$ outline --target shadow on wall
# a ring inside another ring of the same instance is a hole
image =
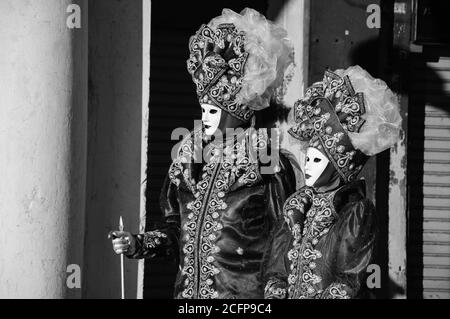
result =
[[[423,53],[415,53],[407,52],[396,47],[392,48],[387,56],[380,54],[376,56],[373,52],[379,52],[380,41],[370,41],[361,44],[353,50],[351,58],[354,64],[358,64],[374,76],[385,80],[396,94],[409,96],[408,118],[404,119],[408,124],[408,164],[407,171],[409,202],[407,258],[407,266],[408,298],[423,298],[423,244],[424,200],[425,126],[426,106],[431,104],[441,112],[450,116],[450,97],[445,80],[441,78],[437,72],[429,66],[429,63],[438,62],[441,56],[450,56],[449,48],[425,47]],[[388,264],[388,214],[388,192],[377,192],[377,209],[380,220],[380,237],[378,253],[378,258],[383,274],[389,273]],[[379,155],[377,159],[377,189],[389,189],[389,150]],[[387,276],[383,276],[382,288],[376,296],[380,298],[390,298],[398,294],[402,294],[406,292]]]

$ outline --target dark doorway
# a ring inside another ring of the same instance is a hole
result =
[[[159,206],[160,191],[171,162],[171,148],[179,141],[171,141],[171,134],[174,129],[180,127],[192,129],[195,119],[200,119],[200,109],[196,97],[194,85],[186,69],[186,61],[189,55],[188,44],[189,39],[199,28],[202,24],[206,24],[213,18],[220,15],[223,8],[230,8],[238,13],[247,6],[265,14],[267,10],[267,1],[255,0],[219,0],[214,2],[202,0],[203,1],[187,2],[152,1],[152,10],[150,90],[147,186],[147,213],[146,224],[147,230],[156,223],[161,222],[161,212]],[[155,259],[145,261],[144,288],[144,299],[172,298],[173,286],[178,266],[176,261]]]

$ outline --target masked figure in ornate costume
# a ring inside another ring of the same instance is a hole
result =
[[[344,71],[326,72],[323,81],[315,84],[307,90],[305,97],[295,105],[295,125],[289,133],[304,144],[307,151],[305,170],[306,185],[286,201],[283,210],[284,220],[279,223],[274,235],[270,256],[265,265],[265,298],[280,299],[335,299],[366,298],[365,275],[373,257],[377,231],[375,211],[372,202],[365,197],[365,182],[356,178],[368,158],[393,146],[399,138],[401,119],[396,98],[383,81],[374,79],[360,67],[352,67]]]
[[[225,9],[221,16],[202,26],[189,42],[190,56],[187,65],[197,89],[197,93],[203,114],[203,124],[184,139],[170,168],[162,193],[160,202],[166,221],[164,227],[134,236],[116,233],[114,243],[116,252],[125,254],[131,258],[140,258],[180,254],[180,268],[175,285],[175,297],[184,299],[231,298],[264,298],[264,284],[261,277],[263,255],[267,250],[268,240],[286,199],[295,191],[295,176],[290,161],[281,154],[270,173],[264,174],[258,156],[270,147],[268,131],[254,129],[254,115],[256,111],[266,108],[284,85],[286,72],[293,62],[293,50],[285,31],[271,23],[254,10],[246,9],[240,14]]]

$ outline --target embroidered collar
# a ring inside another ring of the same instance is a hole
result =
[[[195,196],[197,192],[197,184],[203,178],[199,178],[209,166],[221,164],[233,170],[245,170],[234,175],[243,175],[247,174],[246,170],[252,165],[252,170],[258,173],[257,179],[261,179],[259,168],[259,162],[257,157],[264,149],[270,147],[269,138],[266,130],[255,130],[252,126],[232,138],[227,140],[223,143],[211,143],[207,145],[205,151],[202,147],[202,129],[198,128],[185,138],[181,144],[177,156],[173,162],[169,171],[169,177],[173,183],[179,186],[182,180]],[[209,155],[208,161],[203,162],[203,154]],[[199,169],[203,170],[200,173]]]

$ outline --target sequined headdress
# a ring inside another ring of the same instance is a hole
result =
[[[349,182],[353,181],[360,172],[369,156],[375,155],[389,148],[398,141],[401,123],[397,98],[383,81],[371,77],[365,70],[357,66],[346,70],[326,71],[322,82],[317,83],[307,89],[304,99],[297,102],[295,106],[294,115],[296,124],[290,129],[289,133],[298,140],[308,142],[308,146],[316,148],[323,152],[330,160],[344,181]],[[358,92],[354,91],[357,84]]]
[[[214,19],[207,25],[203,25],[189,41],[190,56],[187,62],[187,67],[196,86],[197,95],[200,103],[212,104],[219,107],[242,121],[247,122],[252,118],[254,112],[268,107],[271,99],[280,97],[282,93],[277,95],[286,85],[287,71],[293,63],[293,49],[285,30],[268,21],[260,14],[254,10],[247,8],[239,14],[227,9],[223,10],[222,15]]]

